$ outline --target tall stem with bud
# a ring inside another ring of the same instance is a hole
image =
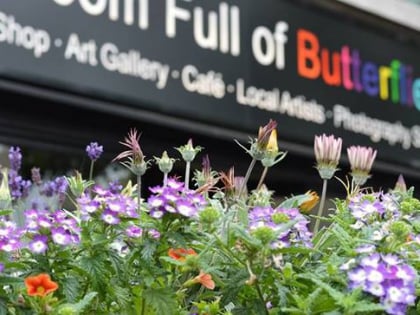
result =
[[[184,186],[186,190],[189,189],[190,171],[191,167],[191,163],[194,159],[197,153],[201,151],[203,149],[199,146],[194,147],[193,144],[192,139],[189,139],[186,145],[181,146],[177,148],[176,149],[181,153],[182,157],[186,164],[185,174],[185,178],[184,179],[185,183]]]
[[[319,230],[320,221],[323,216],[323,212],[325,204],[326,198],[327,186],[328,180],[332,178],[336,172],[339,161],[341,155],[342,143],[342,138],[335,138],[333,135],[327,136],[324,134],[321,136],[315,136],[314,143],[314,150],[316,161],[317,162],[316,167],[323,182],[322,194],[317,216],[314,227],[314,234],[316,234]]]
[[[120,153],[113,161],[127,159],[126,161],[121,162],[121,164],[131,171],[136,176],[137,180],[137,190],[138,208],[138,212],[141,213],[141,178],[145,173],[148,167],[149,162],[145,160],[145,156],[144,156],[139,144],[140,135],[138,135],[137,129],[131,129],[129,132],[127,137],[123,141],[119,142],[130,149]]]

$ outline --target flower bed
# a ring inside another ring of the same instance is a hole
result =
[[[309,214],[320,199],[315,192],[290,197],[280,204],[273,202],[273,192],[268,191],[264,184],[265,174],[287,155],[277,149],[276,122],[270,121],[245,150],[252,160],[245,177],[235,177],[233,168],[227,172],[214,172],[207,157],[203,159],[203,169],[192,172],[191,163],[201,149],[190,141],[178,149],[186,167],[183,180],[170,174],[174,160],[164,152],[161,158],[154,158],[155,166],[146,159],[141,149],[137,132],[133,129],[122,143],[127,149],[116,158],[134,174],[136,184],[128,183],[124,186],[115,182],[103,187],[92,182],[95,161],[100,158],[104,148],[93,142],[85,149],[91,161],[90,177],[84,180],[80,172],[71,177],[59,177],[50,181],[42,181],[39,169],[33,169],[31,181],[23,179],[20,174],[22,155],[19,148],[10,148],[10,170],[2,169],[3,178],[0,188],[0,314],[180,314],[371,314],[419,314],[420,220],[420,202],[400,179],[395,189],[389,192],[363,188],[377,153],[370,148],[350,147],[348,153],[351,166],[351,179],[340,181],[347,192],[347,199],[336,199],[334,209],[323,211],[328,181],[332,180],[341,155],[342,139],[324,135],[315,137],[315,153],[318,171],[323,182],[323,190],[317,216]],[[141,187],[141,179],[149,167],[159,167],[163,175],[162,185],[154,187]],[[248,193],[247,183],[255,163],[262,163],[264,171],[257,187]]]

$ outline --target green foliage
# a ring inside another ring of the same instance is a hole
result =
[[[222,175],[224,187],[214,185],[219,178],[214,170],[195,172],[201,184],[195,183],[201,192],[194,203],[186,197],[197,193],[182,186],[178,191],[155,202],[167,202],[165,211],[137,195],[138,185],[127,184],[123,189],[93,189],[93,182],[84,180],[79,173],[67,180],[70,184],[69,207],[59,214],[66,217],[56,229],[71,221],[74,226],[73,237],[81,240],[70,245],[54,242],[49,226],[57,218],[42,223],[37,231],[46,241],[48,249],[37,253],[28,245],[37,238],[32,234],[25,231],[19,239],[26,247],[18,250],[9,249],[16,243],[5,244],[4,235],[14,224],[7,220],[20,206],[18,223],[22,224],[24,205],[31,204],[29,199],[19,200],[0,210],[0,262],[5,269],[0,275],[0,314],[23,315],[46,314],[69,315],[83,314],[160,315],[273,315],[282,314],[315,315],[327,314],[331,315],[382,314],[387,311],[379,298],[357,286],[349,286],[350,282],[348,272],[357,266],[362,258],[373,252],[394,257],[416,271],[420,271],[420,201],[415,198],[413,189],[393,191],[388,195],[360,189],[350,184],[346,188],[349,194],[345,199],[337,199],[322,229],[311,238],[307,228],[311,218],[299,210],[311,195],[305,194],[293,196],[277,205],[273,197],[274,193],[265,187],[253,190],[247,195],[234,184],[233,171]],[[59,288],[43,296],[44,287],[37,288],[36,294],[24,286],[26,277],[46,272]],[[419,314],[420,281],[418,276],[411,284],[417,288],[414,304],[408,307],[407,314]],[[181,214],[181,210],[189,212],[192,203],[200,204],[196,213],[190,216]],[[369,209],[351,208],[359,201],[370,205]],[[61,205],[48,201],[49,209],[62,209]],[[162,217],[152,215],[156,209],[163,211]],[[153,191],[163,191],[169,186],[163,186]],[[129,215],[123,212],[128,209],[135,211]],[[378,210],[376,206],[377,200],[383,207]],[[183,199],[179,204],[175,202],[177,198]],[[21,231],[13,231],[17,236]]]
[[[168,288],[151,288],[144,290],[143,295],[144,304],[143,307],[151,307],[157,314],[162,315],[171,315],[175,314],[175,312],[177,305],[175,298],[174,292]]]

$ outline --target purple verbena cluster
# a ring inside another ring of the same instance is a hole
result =
[[[150,210],[150,216],[158,219],[163,217],[166,213],[179,214],[186,217],[196,217],[198,213],[207,204],[203,196],[195,191],[184,188],[184,183],[180,182],[173,178],[169,178],[166,186],[157,186],[149,189],[154,194],[149,197],[147,202]]]
[[[86,152],[88,156],[92,161],[96,161],[102,155],[103,151],[103,146],[98,144],[97,142],[91,142],[86,148]]]
[[[392,218],[395,219],[401,215],[398,208],[398,203],[396,199],[393,195],[389,194],[379,193],[374,194],[368,194],[370,195],[362,194],[354,197],[350,200],[349,207],[350,213],[357,221],[360,225],[369,224],[373,222],[377,222],[379,220]]]
[[[12,252],[22,247],[21,237],[25,233],[24,229],[18,227],[14,222],[5,219],[0,220],[0,250],[7,252]]]
[[[348,272],[349,284],[349,289],[354,289],[360,287],[366,292],[379,298],[381,303],[388,314],[399,315],[406,314],[407,307],[414,304],[416,299],[415,286],[416,272],[414,268],[409,265],[404,263],[401,259],[394,255],[383,255],[374,253],[361,259],[359,265]]]
[[[118,191],[105,189],[97,185],[93,190],[95,196],[91,197],[87,194],[83,194],[77,201],[80,208],[81,216],[82,220],[88,220],[93,217],[100,217],[105,222],[110,225],[116,225],[124,218],[138,218],[137,208],[137,204],[134,199],[131,198],[122,194]]]
[[[295,208],[290,209],[280,208],[273,209],[272,207],[255,207],[248,213],[249,223],[249,229],[252,231],[262,227],[267,227],[271,228],[276,232],[284,229],[285,225],[292,220],[296,221],[291,227],[281,232],[280,233],[275,241],[271,244],[273,248],[280,248],[289,247],[292,245],[302,245],[308,247],[312,247],[311,237],[312,235],[308,228],[309,221]]]
[[[41,195],[42,194],[48,197],[51,197],[55,195],[61,195],[65,194],[68,187],[68,183],[65,177],[61,176],[62,177],[57,177],[53,180],[47,182],[43,184],[41,191]]]
[[[7,252],[13,252],[17,250],[26,248],[31,252],[37,254],[43,254],[48,248],[49,242],[62,246],[66,246],[79,243],[80,239],[80,229],[76,220],[70,217],[63,210],[58,210],[53,213],[43,210],[27,210],[25,213],[25,224],[22,228],[18,228],[15,223],[7,220],[3,218],[0,222],[0,250]]]
[[[76,220],[68,215],[65,211],[59,210],[52,212],[41,210],[27,210],[25,213],[26,220],[25,231],[26,229],[25,237],[30,240],[27,247],[34,253],[43,253],[48,247],[48,243],[50,240],[56,245],[66,246],[80,243],[80,228]]]
[[[11,147],[8,154],[10,165],[10,169],[8,173],[8,182],[11,196],[13,200],[19,199],[19,198],[27,196],[31,183],[29,180],[24,180],[19,174],[22,162],[22,156],[21,151],[19,147]]]

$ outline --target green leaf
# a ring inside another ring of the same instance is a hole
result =
[[[143,297],[145,300],[146,304],[150,305],[156,312],[157,314],[162,315],[173,315],[177,307],[173,291],[169,288],[158,288],[156,289],[150,288],[143,291]]]
[[[66,298],[68,302],[72,303],[76,301],[79,296],[80,292],[80,284],[77,278],[75,277],[70,276],[60,279],[60,287],[62,290],[63,294]]]
[[[19,284],[23,283],[23,280],[20,278],[13,277],[9,276],[0,276],[0,284],[6,285],[13,284]]]
[[[296,315],[307,315],[306,313],[298,308],[294,307],[283,307],[285,308],[281,308],[281,312],[284,313]]]
[[[341,305],[342,302],[345,296],[345,295],[328,284],[319,279],[318,279],[313,276],[309,274],[303,274],[298,276],[301,278],[309,280],[313,282],[326,291],[337,303]]]
[[[4,209],[5,210],[0,210],[0,216],[6,216],[12,213],[14,210]]]
[[[358,301],[352,308],[351,311],[358,314],[359,313],[366,313],[383,311],[384,309],[384,307],[383,306],[379,304],[362,301]]]
[[[82,314],[83,311],[91,304],[93,299],[97,296],[97,292],[90,292],[84,296],[79,302],[71,304],[72,303],[67,303],[60,306],[57,311],[58,314],[67,314],[68,310],[69,310],[74,314]]]
[[[97,293],[98,292],[89,292],[89,293],[85,295],[83,299],[76,303],[74,305],[77,311],[82,312],[90,303],[91,305],[92,300],[96,297]]]
[[[281,203],[278,207],[289,209],[294,208],[296,208],[303,203],[311,198],[309,195],[305,194],[301,194],[301,195],[294,196],[287,199]]]

